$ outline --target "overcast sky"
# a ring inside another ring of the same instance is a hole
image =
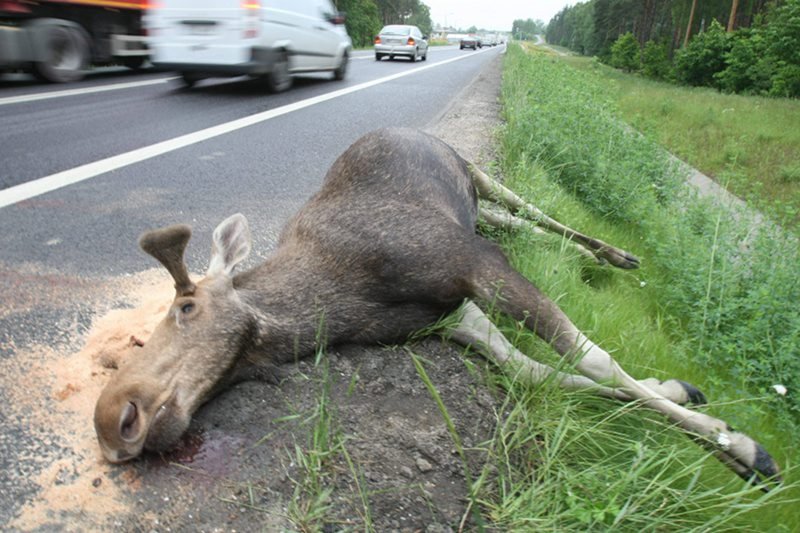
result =
[[[539,19],[547,23],[559,11],[567,5],[574,5],[579,0],[421,0],[430,7],[431,17],[435,27],[439,24],[460,27],[465,29],[471,26],[501,31],[510,31],[514,19]]]

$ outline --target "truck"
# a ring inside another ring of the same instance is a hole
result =
[[[148,49],[142,19],[148,5],[148,0],[0,0],[0,71],[22,71],[31,73],[41,80],[54,83],[72,82],[82,79],[91,65],[120,64],[134,69],[142,66],[148,58]]]

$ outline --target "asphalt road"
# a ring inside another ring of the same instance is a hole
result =
[[[280,95],[268,95],[259,84],[244,80],[206,80],[192,90],[185,90],[167,73],[105,69],[76,84],[41,85],[22,77],[0,77],[0,304],[0,361],[5,367],[26,365],[17,358],[30,347],[69,342],[87,331],[97,312],[92,302],[74,297],[88,286],[113,287],[114,280],[155,267],[154,260],[137,250],[136,239],[143,230],[174,223],[191,223],[195,232],[186,254],[190,271],[201,272],[206,269],[211,232],[218,222],[237,211],[246,215],[254,232],[253,252],[245,267],[268,255],[285,220],[317,189],[331,163],[353,141],[370,130],[387,126],[426,127],[434,123],[491,59],[501,52],[501,47],[474,52],[444,47],[430,49],[428,60],[414,64],[404,60],[375,62],[371,52],[355,52],[346,80],[337,83],[322,75],[296,78],[294,88]],[[32,480],[42,467],[38,451],[56,446],[48,435],[33,435],[23,416],[0,410],[0,525],[13,518],[37,490]],[[20,383],[0,374],[0,404],[19,393]]]

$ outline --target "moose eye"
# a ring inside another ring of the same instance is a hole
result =
[[[190,313],[194,310],[195,306],[193,303],[185,303],[180,307],[181,313],[186,314]]]

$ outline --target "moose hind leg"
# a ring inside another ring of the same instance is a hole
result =
[[[499,309],[524,323],[526,327],[551,344],[559,354],[573,364],[580,373],[597,383],[613,388],[620,388],[629,398],[663,414],[672,422],[709,449],[713,450],[716,456],[742,477],[759,481],[780,482],[779,469],[776,463],[759,443],[748,436],[732,429],[723,421],[708,415],[687,409],[649,387],[647,383],[635,380],[604,350],[592,342],[577,328],[557,305],[526,279],[512,268],[499,250],[485,248],[478,257],[473,271],[476,277],[473,281],[474,296],[490,303],[494,302]],[[768,485],[761,485],[767,491]]]
[[[629,401],[633,399],[621,389],[604,386],[585,376],[565,373],[534,360],[519,351],[497,328],[481,309],[473,302],[467,301],[458,312],[461,318],[456,328],[448,333],[450,339],[459,344],[477,351],[506,371],[533,385],[542,383],[549,379],[554,379],[560,387],[568,390],[589,391],[604,397],[625,401]],[[705,403],[705,398],[700,391],[687,383],[677,380],[660,381],[655,378],[648,378],[642,382],[665,397],[679,404],[692,403]]]

